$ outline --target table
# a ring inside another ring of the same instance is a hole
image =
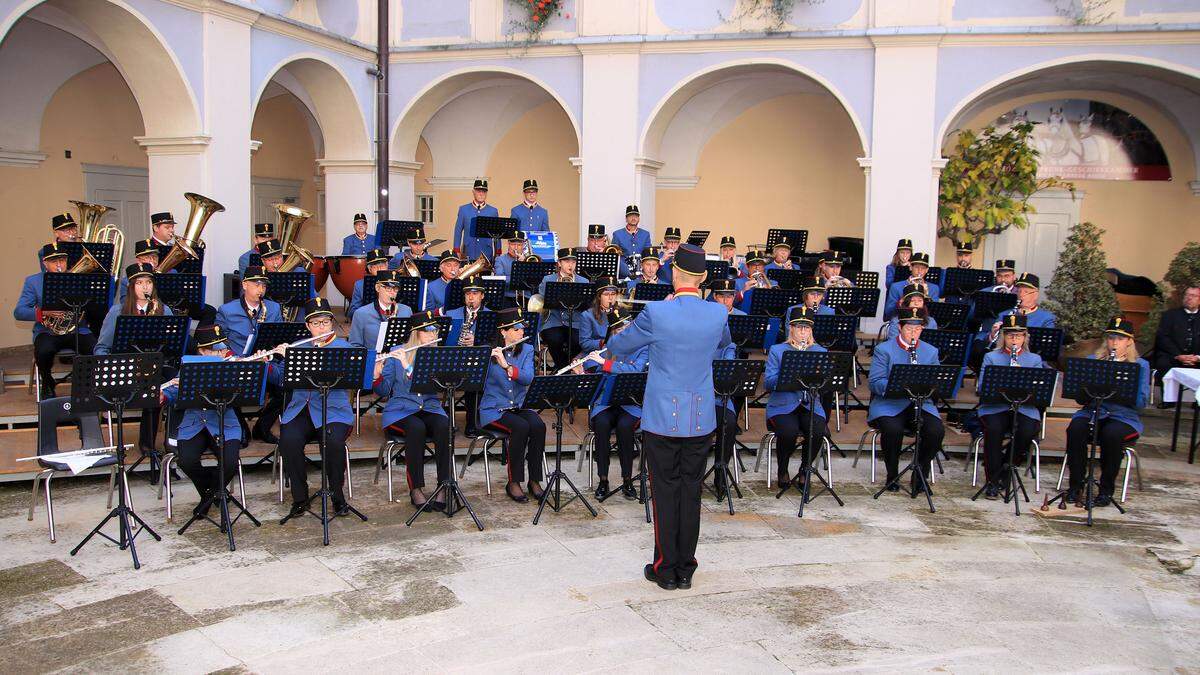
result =
[[[1183,389],[1186,388],[1196,392],[1200,389],[1200,368],[1172,368],[1163,376],[1163,401],[1169,403],[1175,403],[1172,444],[1171,448],[1172,452],[1176,451],[1183,399]],[[1197,425],[1200,420],[1200,410],[1195,410],[1196,404],[1194,399],[1193,404],[1194,409],[1189,442],[1189,464],[1193,463],[1197,449]]]

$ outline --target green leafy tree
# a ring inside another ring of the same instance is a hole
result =
[[[1025,228],[1028,224],[1028,214],[1035,212],[1028,200],[1037,192],[1048,188],[1063,187],[1074,193],[1074,185],[1056,178],[1037,178],[1039,152],[1029,143],[1034,124],[1023,121],[1002,132],[990,125],[977,134],[971,130],[962,130],[940,176],[938,219],[938,235],[959,244],[978,244],[989,235],[999,234],[1010,227]]]
[[[1167,309],[1181,306],[1183,291],[1189,286],[1200,284],[1200,242],[1188,242],[1176,255],[1170,264],[1162,282],[1158,284],[1158,291],[1153,308],[1147,320],[1143,325],[1139,334],[1140,339],[1147,344],[1153,344],[1162,313]]]
[[[1108,321],[1119,314],[1120,310],[1116,295],[1106,276],[1107,260],[1100,241],[1104,230],[1089,222],[1083,222],[1072,227],[1060,253],[1052,284],[1047,290],[1045,305],[1057,317],[1057,325],[1065,331],[1069,340],[1078,341],[1100,337]]]

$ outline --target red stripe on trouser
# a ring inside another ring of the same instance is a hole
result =
[[[1123,441],[1128,441],[1136,439],[1141,435],[1136,431],[1124,437]]]
[[[653,474],[647,461],[647,471],[648,479],[651,484],[651,505],[653,516],[653,528],[656,547],[658,551],[658,555],[652,567],[657,575],[659,568],[663,561],[664,554],[659,535],[659,517],[657,513],[657,501],[655,497],[656,492],[653,485]]]
[[[511,434],[511,430],[498,421],[494,421],[484,426],[493,428],[508,434]],[[512,471],[512,467],[513,463],[510,450],[509,459],[505,464],[508,482],[513,482]]]

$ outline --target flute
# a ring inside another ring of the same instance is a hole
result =
[[[277,354],[283,354],[287,348],[296,347],[322,339],[334,334],[336,331],[329,331],[324,334],[312,337],[289,344],[285,345],[280,345],[272,349],[260,351],[252,355],[244,357],[227,357],[223,362],[248,362],[262,359]],[[160,389],[178,385],[180,380],[178,376],[167,381],[160,385]]]
[[[376,359],[376,364],[391,358],[397,358],[402,354],[406,354],[422,347],[435,345],[442,340],[440,337],[429,343],[420,344],[393,350],[381,355],[378,355]]]
[[[591,356],[591,354],[587,355],[574,361],[555,373],[555,375],[562,375],[585,363]],[[592,353],[598,354],[607,351],[607,347]]]

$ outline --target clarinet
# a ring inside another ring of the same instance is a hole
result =
[[[1117,351],[1114,349],[1110,349],[1109,352],[1109,356],[1108,360],[1111,361],[1116,361],[1117,359]]]
[[[917,346],[915,342],[908,348],[908,352],[910,360],[910,364],[914,365],[918,364],[917,350]]]
[[[1019,367],[1018,357],[1016,352],[1010,350],[1010,367]]]

